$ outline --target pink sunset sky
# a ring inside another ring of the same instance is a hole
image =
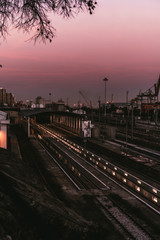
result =
[[[26,35],[11,28],[10,34],[5,41],[1,40],[0,49],[0,64],[4,65],[0,70],[0,87],[6,88],[7,92],[13,92],[17,100],[35,99],[39,95],[45,98],[49,98],[49,93],[52,93],[52,100],[56,101],[61,98],[66,101],[67,97],[70,105],[80,100],[84,102],[77,92],[82,90],[93,103],[93,105],[97,104],[99,95],[104,102],[104,85],[103,78],[107,77],[109,80],[107,83],[107,99],[110,100],[113,93],[115,102],[125,101],[127,89],[129,92],[129,99],[133,98],[138,94],[139,90],[145,91],[157,82],[160,72],[160,0],[136,0],[132,1],[124,0],[98,0],[98,5],[93,15],[84,12],[73,18],[66,20],[60,16],[52,15],[53,24],[56,29],[56,36],[52,43],[45,44],[41,43],[25,42],[34,34]]]

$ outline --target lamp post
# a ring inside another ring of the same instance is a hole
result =
[[[132,100],[131,105],[131,139],[133,142],[133,133],[134,119],[134,103]]]
[[[104,115],[106,118],[106,83],[108,80],[109,79],[105,78],[103,80],[105,84],[105,104]]]
[[[29,138],[31,134],[30,133],[30,116],[28,116],[28,136]]]
[[[129,115],[128,102],[128,95],[129,91],[126,91],[126,108],[127,112],[126,117],[126,155],[127,153],[128,148],[127,150],[128,145],[127,147],[128,141],[128,125]]]
[[[98,101],[99,107],[99,123],[100,125],[100,121],[101,109],[101,103],[100,96]]]
[[[49,93],[49,100],[51,103],[51,95],[53,94]]]

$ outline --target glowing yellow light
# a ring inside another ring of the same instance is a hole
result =
[[[157,194],[157,190],[156,189],[152,189],[153,192]]]
[[[136,190],[139,191],[140,191],[140,187],[136,187]]]
[[[153,201],[157,203],[158,201],[159,200],[155,197],[152,197]]]
[[[75,166],[72,166],[72,170],[73,172],[75,168],[73,167]]]

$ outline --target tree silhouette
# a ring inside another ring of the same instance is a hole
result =
[[[82,10],[86,9],[91,15],[97,3],[98,2],[91,0],[0,0],[0,37],[6,38],[6,34],[8,33],[8,29],[10,24],[14,25],[14,28],[21,29],[25,32],[29,32],[34,29],[35,33],[32,38],[34,41],[41,40],[44,42],[49,41],[51,42],[53,38],[55,33],[55,29],[52,25],[47,14],[52,13],[56,13],[65,17],[73,16]]]

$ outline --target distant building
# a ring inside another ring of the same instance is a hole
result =
[[[0,105],[3,106],[6,104],[6,89],[0,88]]]
[[[13,107],[15,105],[15,101],[14,97],[12,93],[8,93],[7,94],[6,89],[0,88],[0,106],[6,106]]]
[[[44,106],[51,111],[66,111],[66,107],[64,101],[60,99],[60,101],[59,99],[57,103],[51,102],[53,103],[48,103]]]
[[[58,102],[57,103],[53,102],[50,100],[45,99],[40,96],[38,96],[37,98],[36,96],[35,103],[32,103],[31,108],[45,108],[49,110],[50,111],[65,111],[66,109],[66,107],[64,101],[62,99],[58,100]]]
[[[6,103],[9,107],[13,107],[15,105],[15,101],[14,97],[12,93],[6,93]]]
[[[44,108],[45,106],[45,99],[40,96],[37,96],[35,100],[35,103],[32,103],[32,108]]]

